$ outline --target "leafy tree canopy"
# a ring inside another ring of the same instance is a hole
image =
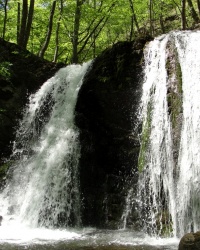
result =
[[[199,23],[200,4],[200,0],[128,0],[29,0],[0,0],[0,36],[5,40],[16,43],[37,55],[41,55],[48,60],[52,61],[68,63],[80,63],[93,58],[106,48],[121,40],[131,40],[138,36],[149,35],[155,36],[176,29],[184,29],[189,28]],[[20,44],[20,38],[24,37],[25,42]],[[45,47],[43,53],[40,51]]]

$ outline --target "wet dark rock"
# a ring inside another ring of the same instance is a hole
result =
[[[183,236],[180,241],[179,245],[178,250],[200,250],[200,231],[195,232],[197,233],[188,233]]]
[[[167,54],[166,63],[168,82],[167,97],[168,109],[168,113],[170,117],[171,124],[172,130],[172,138],[173,146],[172,144],[173,152],[173,157],[175,165],[174,173],[176,173],[177,170],[176,170],[178,162],[179,151],[180,145],[180,140],[182,128],[183,105],[182,80],[182,74],[177,52],[175,44],[172,41],[167,44]]]
[[[83,202],[82,221],[84,226],[93,226],[113,228],[119,228],[119,224],[125,204],[125,198],[127,194],[127,187],[137,182],[137,161],[139,152],[138,129],[138,109],[141,95],[142,85],[141,87],[143,62],[143,48],[148,39],[142,39],[130,42],[119,42],[111,48],[106,50],[99,56],[94,61],[91,71],[86,75],[85,80],[79,92],[76,108],[76,123],[80,130],[81,153],[80,164],[80,183]]]
[[[1,225],[3,218],[0,214],[0,227]]]

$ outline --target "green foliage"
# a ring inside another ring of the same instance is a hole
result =
[[[139,35],[148,33],[150,28],[149,0],[122,0],[118,1],[108,0],[85,0],[81,6],[80,23],[78,33],[78,58],[80,63],[92,59],[102,52],[106,48],[121,40],[129,40],[133,39]],[[70,63],[72,58],[75,14],[77,6],[77,0],[57,0],[56,10],[54,16],[54,20],[53,29],[49,45],[44,58],[52,61],[54,57],[56,45],[56,30],[59,24],[58,44],[59,43],[57,62]],[[153,35],[158,35],[164,32],[167,32],[173,29],[181,29],[181,0],[165,0],[153,1],[153,20],[150,21],[153,26]],[[52,4],[52,0],[37,0],[35,3],[33,20],[27,49],[33,53],[38,54],[44,41],[48,25],[50,12]],[[17,1],[11,0],[8,2],[5,39],[12,42],[17,43],[17,20],[18,2],[20,6],[22,12],[22,0]],[[0,36],[3,32],[4,18],[5,14],[2,1],[0,12]],[[188,27],[192,25],[194,21],[192,18],[190,8],[187,6],[186,15]],[[197,3],[193,1],[194,8],[198,14]],[[131,1],[134,8],[134,13],[130,6]]]
[[[5,62],[1,62],[0,65],[0,75],[7,80],[10,80],[11,74],[11,68],[12,64],[9,62],[3,61]]]

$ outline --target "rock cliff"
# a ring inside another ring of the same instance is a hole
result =
[[[80,181],[83,204],[82,218],[84,226],[93,226],[115,228],[119,228],[119,224],[125,204],[125,198],[127,194],[127,190],[126,186],[134,185],[137,181],[137,162],[139,150],[138,131],[138,110],[141,96],[142,86],[143,50],[144,46],[148,39],[138,39],[137,41],[129,42],[121,42],[106,50],[98,57],[94,61],[91,71],[86,75],[85,80],[80,90],[76,107],[76,123],[80,130],[81,151],[80,168]]]

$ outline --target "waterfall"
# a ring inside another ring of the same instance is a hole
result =
[[[155,39],[147,45],[145,52],[145,79],[143,87],[142,108],[141,118],[143,126],[141,136],[141,145],[138,163],[140,171],[138,185],[139,214],[142,226],[144,230],[154,235],[171,236],[181,235],[192,230],[196,231],[200,229],[200,199],[199,195],[200,187],[200,94],[200,48],[199,44],[200,36],[200,32],[191,32],[173,32]]]
[[[199,46],[200,32],[195,32],[193,33],[187,33],[176,35],[176,45],[178,52],[182,72],[183,104],[183,123],[182,134],[180,144],[179,163],[178,161],[179,175],[177,182],[177,210],[179,230],[180,234],[193,230],[195,231],[200,230],[200,198],[199,194],[200,190],[200,48]]]
[[[142,217],[141,219],[147,232],[156,233],[154,230],[158,230],[161,234],[164,225],[163,220],[169,221],[168,207],[172,212],[171,216],[175,217],[174,197],[173,170],[173,162],[171,148],[172,148],[170,123],[167,110],[168,109],[166,92],[167,94],[167,84],[166,86],[167,76],[165,65],[166,58],[165,51],[168,39],[168,35],[159,38],[149,44],[149,47],[147,48],[145,72],[146,76],[146,80],[143,87],[143,95],[142,99],[143,107],[143,135],[139,159],[139,166],[142,171],[139,178],[139,196],[142,203]]]
[[[37,227],[41,226],[50,227],[61,227],[74,225],[79,226],[81,221],[80,215],[79,175],[78,166],[80,152],[80,148],[78,138],[79,133],[74,124],[74,113],[78,91],[81,85],[83,78],[91,63],[85,63],[82,65],[71,65],[59,70],[56,75],[43,84],[39,91],[35,94],[30,96],[29,104],[26,109],[18,130],[11,160],[13,163],[8,175],[9,179],[6,187],[0,196],[0,208],[1,214],[4,218],[4,222],[14,220],[32,227]]]

